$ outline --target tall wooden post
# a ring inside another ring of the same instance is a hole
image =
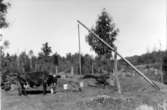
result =
[[[22,72],[20,70],[20,66],[19,55],[17,58],[17,72]]]
[[[162,64],[160,65],[161,69],[161,83],[165,83],[164,82],[163,73],[164,75],[162,68]],[[161,61],[162,63],[162,58]]]
[[[71,76],[75,75],[74,74],[74,69],[72,65],[71,67]]]
[[[164,83],[163,74],[163,70],[161,73],[161,83]]]
[[[117,90],[118,88],[118,93],[122,94],[121,93],[121,88],[118,76],[118,72],[117,63],[117,47],[115,47],[114,58],[114,75],[116,80]]]
[[[55,66],[56,72],[55,70],[57,76],[58,72],[58,68],[57,65]]]
[[[80,27],[78,23],[78,40],[79,52],[79,74],[82,74],[82,70],[81,61],[81,52],[80,39]]]
[[[92,63],[92,76],[94,73],[94,69],[93,60]]]

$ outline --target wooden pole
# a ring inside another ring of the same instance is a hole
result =
[[[161,73],[161,83],[164,83],[163,74],[163,70]]]
[[[161,83],[164,83],[163,72],[162,67],[163,63],[163,59],[164,57],[161,53],[159,49],[160,56],[162,56],[161,61],[160,67],[161,71],[161,75],[160,73],[161,77]],[[160,50],[161,48],[161,43],[160,45]]]
[[[115,47],[114,58],[114,75],[116,80],[117,90],[118,88],[118,93],[120,93],[121,95],[122,91],[121,93],[121,88],[118,76],[118,71],[117,64],[118,66],[117,59],[117,47]]]
[[[164,74],[163,71],[162,65],[164,64],[161,63],[160,68],[161,68],[161,83],[165,84],[164,83],[164,81],[163,74]],[[163,61],[164,55],[161,59],[161,61],[162,63]]]
[[[119,57],[120,57],[131,67],[142,77],[150,84],[155,88],[159,90],[160,90],[159,86],[147,77],[140,71],[129,61],[120,54],[117,52],[116,52]],[[102,39],[95,33],[82,23],[78,20],[76,21],[91,33],[95,36],[93,37],[96,37],[98,39],[104,44],[108,47],[113,51],[114,51],[116,50],[112,47],[106,42]]]
[[[19,55],[17,58],[17,72],[22,72],[20,70],[20,66]]]
[[[58,69],[57,64],[55,67],[56,71],[56,76],[58,73]]]
[[[78,40],[79,52],[79,74],[81,75],[82,74],[82,70],[81,59],[81,52],[80,39],[80,27],[78,23]]]
[[[74,74],[74,70],[72,65],[71,67],[71,76],[75,75]]]
[[[94,69],[93,60],[92,63],[92,76],[94,73]]]
[[[160,71],[161,69],[160,78],[160,82],[163,83],[163,73],[162,68],[162,64],[160,64]],[[161,60],[161,62],[162,62],[162,61]]]

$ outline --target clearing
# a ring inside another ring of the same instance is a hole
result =
[[[120,79],[120,81],[123,93],[122,95],[118,94],[114,88],[115,87],[108,87],[104,88],[100,87],[92,87],[88,86],[83,88],[84,89],[80,92],[76,91],[64,91],[60,90],[55,94],[49,94],[45,95],[39,94],[31,94],[27,96],[17,96],[16,91],[10,92],[6,92],[2,90],[1,97],[2,110],[167,110],[167,90],[165,85],[158,83],[156,83],[160,86],[161,90],[161,91],[156,90],[147,83],[141,78],[139,76],[135,76],[133,77],[125,77]]]

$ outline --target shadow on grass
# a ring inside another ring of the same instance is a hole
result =
[[[41,90],[26,90],[27,95],[32,95],[43,94],[43,91]],[[50,93],[50,91],[46,91],[46,94]]]

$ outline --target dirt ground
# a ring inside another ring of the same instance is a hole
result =
[[[158,83],[158,84],[161,88],[161,91],[156,90],[146,83],[142,78],[137,77],[135,78],[121,78],[120,80],[123,93],[121,95],[117,93],[114,87],[108,87],[104,88],[100,87],[92,87],[88,86],[84,88],[81,92],[77,91],[57,91],[57,93],[53,94],[41,95],[43,94],[31,94],[27,96],[17,96],[16,91],[10,92],[6,92],[2,90],[1,95],[1,105],[2,110],[167,110],[167,91],[166,86]],[[141,109],[140,106],[142,106],[147,105],[151,108]],[[166,105],[163,104],[165,103]]]

